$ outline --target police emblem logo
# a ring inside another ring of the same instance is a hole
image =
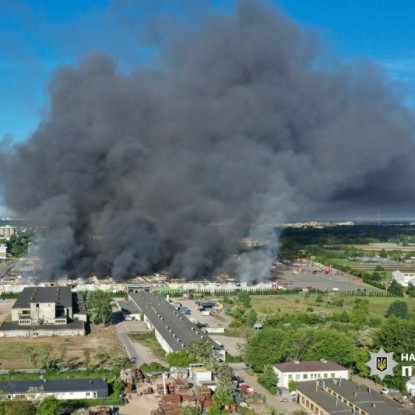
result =
[[[378,353],[370,353],[371,357],[370,361],[366,364],[371,370],[370,376],[377,375],[382,381],[387,374],[393,376],[393,369],[397,364],[393,359],[393,353],[387,353],[381,348]]]
[[[381,371],[382,372],[386,370],[387,370],[387,358],[385,357],[376,357],[376,366],[377,370]]]

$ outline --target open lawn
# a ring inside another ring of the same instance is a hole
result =
[[[308,307],[312,307],[316,311],[332,312],[349,311],[353,308],[356,298],[368,299],[369,303],[369,309],[370,315],[383,317],[389,306],[393,302],[397,300],[402,300],[407,302],[411,313],[415,313],[415,298],[406,298],[404,299],[391,297],[342,297],[332,294],[326,296],[322,296],[323,302],[316,302],[317,295],[314,294],[309,296],[301,295],[259,296],[251,296],[251,303],[253,307],[257,312],[265,314],[274,313],[279,311],[293,314],[299,312],[306,312]],[[341,299],[344,303],[343,307],[334,306],[330,304],[334,299]]]
[[[112,347],[119,343],[118,338],[115,333],[115,327],[111,326],[105,327],[92,325],[91,329],[91,333],[85,336],[61,337],[25,338],[0,338],[0,369],[6,369],[29,368],[33,367],[26,361],[25,354],[26,347],[41,347],[48,344],[53,346],[53,352],[58,355],[64,349],[66,349],[68,357],[75,358],[73,359],[83,361],[83,352],[86,348],[90,352],[92,363],[95,363],[94,356],[101,345],[107,348]]]

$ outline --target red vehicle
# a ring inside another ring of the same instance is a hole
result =
[[[240,384],[240,389],[245,390],[251,389],[250,388],[250,386],[246,384],[242,384],[241,386]]]

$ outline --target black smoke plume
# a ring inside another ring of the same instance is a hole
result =
[[[0,167],[6,205],[19,216],[31,218],[47,226],[48,231],[40,243],[40,252],[45,259],[46,273],[52,277],[64,273],[75,276],[91,273],[120,277],[166,269],[172,274],[191,278],[232,269],[243,278],[262,277],[271,259],[261,251],[234,261],[233,257],[241,237],[273,240],[272,224],[328,206],[388,203],[406,191],[408,203],[413,200],[412,167],[414,120],[386,79],[374,65],[363,61],[342,66],[321,53],[316,36],[307,34],[271,6],[257,1],[241,0],[234,15],[208,15],[197,30],[186,36],[180,30],[165,37],[157,64],[138,67],[132,75],[121,72],[109,55],[95,54],[88,56],[76,67],[63,67],[56,72],[50,84],[51,105],[48,113],[28,141],[2,153]]]

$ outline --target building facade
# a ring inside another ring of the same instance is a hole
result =
[[[26,287],[19,296],[12,308],[12,321],[16,322],[20,325],[40,325],[44,324],[51,325],[66,325],[73,317],[72,291],[70,287]]]
[[[102,379],[62,379],[60,380],[39,380],[17,381],[4,381],[0,382],[0,391],[4,393],[9,399],[13,399],[17,397],[36,398],[40,398],[46,396],[53,396],[57,399],[89,399],[104,398],[108,397],[108,385],[106,381]]]
[[[308,414],[319,415],[390,415],[394,414],[407,415],[413,414],[411,411],[407,410],[397,403],[366,386],[360,385],[350,381],[342,379],[319,379],[321,380],[303,382],[298,385],[297,392],[298,403]]]
[[[411,285],[415,285],[415,273],[406,272],[402,272],[398,270],[392,273],[392,277],[396,282],[405,287],[407,287]]]
[[[278,377],[278,381],[277,386],[281,388],[288,388],[290,381],[301,382],[318,379],[340,378],[345,379],[349,379],[349,373],[347,369],[337,363],[325,360],[318,361],[295,361],[278,364],[273,366],[274,371]]]

